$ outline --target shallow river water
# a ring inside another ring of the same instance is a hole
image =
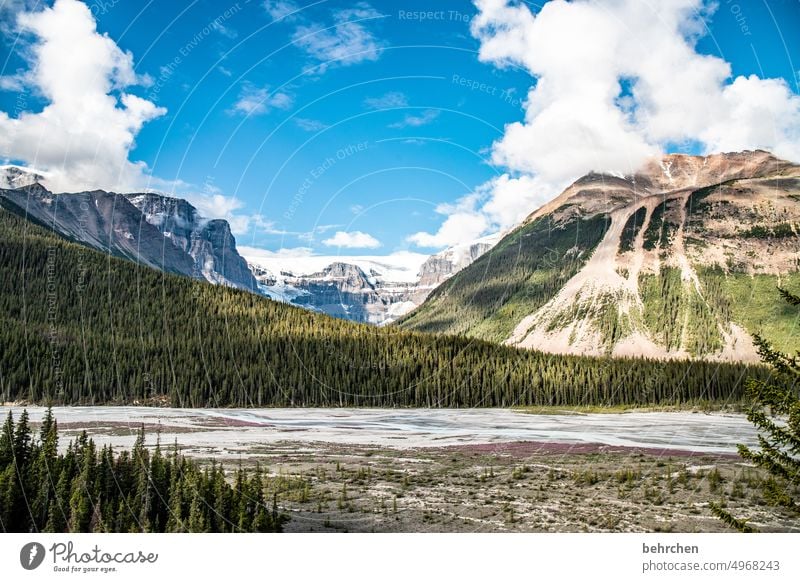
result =
[[[743,415],[681,412],[634,412],[614,414],[554,414],[536,415],[502,409],[176,409],[136,407],[66,407],[53,409],[62,431],[62,444],[84,428],[100,445],[131,446],[136,430],[144,423],[152,444],[156,431],[160,431],[162,443],[167,445],[176,441],[190,451],[223,454],[245,453],[255,447],[286,441],[305,443],[321,442],[403,448],[507,443],[525,441],[555,444],[591,444],[712,453],[735,453],[737,443],[755,444],[755,431]],[[27,408],[34,423],[41,419],[44,408]],[[18,416],[21,408],[4,407]]]

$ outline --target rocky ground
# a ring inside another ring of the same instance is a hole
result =
[[[800,531],[800,522],[764,504],[759,486],[764,474],[742,463],[737,456],[701,455],[675,451],[587,445],[563,445],[527,443],[459,446],[436,449],[397,450],[364,446],[287,443],[257,451],[260,462],[266,462],[279,506],[292,518],[286,530],[296,532],[709,532],[730,531],[709,512],[709,501],[723,502],[735,516],[745,518],[764,531]]]

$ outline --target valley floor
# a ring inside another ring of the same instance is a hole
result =
[[[312,448],[289,442],[263,451],[271,471],[285,476],[280,505],[292,516],[286,531],[315,532],[720,532],[731,531],[711,514],[707,503],[727,498],[729,510],[765,531],[800,532],[800,523],[764,505],[758,485],[761,476],[756,470],[741,464],[738,457],[588,445],[566,446],[520,442],[503,445],[475,445],[407,450],[321,444]]]
[[[150,447],[158,440],[167,450],[176,442],[183,453],[205,462],[218,461],[228,468],[259,465],[271,475],[268,494],[291,519],[285,530],[296,532],[555,532],[611,531],[711,532],[731,530],[710,514],[709,501],[725,501],[730,512],[765,531],[800,532],[800,523],[765,505],[759,488],[763,473],[743,463],[734,451],[736,442],[754,443],[753,427],[739,414],[673,412],[581,414],[531,414],[499,409],[440,410],[400,409],[164,409],[123,407],[72,407],[54,409],[62,437],[60,447],[85,429],[97,443],[129,448],[139,427],[145,426]],[[43,413],[42,408],[29,408],[35,426]]]

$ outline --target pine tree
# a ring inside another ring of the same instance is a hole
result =
[[[200,497],[199,493],[195,492],[190,503],[188,523],[188,529],[190,532],[197,533],[208,532],[209,528],[204,509],[204,505]]]

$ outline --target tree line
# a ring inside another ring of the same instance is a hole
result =
[[[737,400],[742,396],[742,378],[765,373],[760,366],[697,361],[689,362],[563,356],[518,349],[469,338],[376,327],[339,320],[272,301],[241,290],[212,285],[157,271],[68,242],[21,218],[0,210],[0,394],[4,401],[57,404],[166,404],[185,407],[226,406],[324,406],[469,407],[479,406],[671,404]],[[590,238],[600,240],[602,226]]]
[[[69,444],[65,452],[59,453],[57,422],[49,408],[37,434],[31,429],[27,412],[23,412],[16,423],[10,411],[0,433],[0,529],[5,532],[279,532],[287,518],[278,512],[274,497],[271,503],[265,496],[265,478],[259,468],[249,472],[239,467],[230,481],[220,464],[203,467],[179,454],[176,448],[165,454],[159,443],[152,452],[145,446],[144,429],[140,430],[132,449],[115,452],[110,445],[99,448],[84,432]]]

